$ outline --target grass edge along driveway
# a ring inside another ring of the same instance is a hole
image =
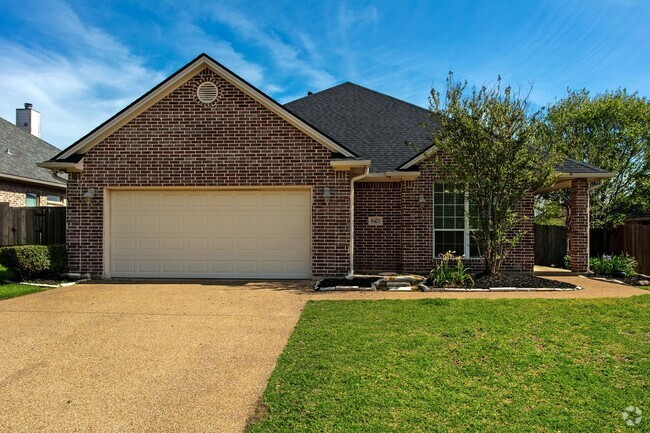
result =
[[[308,303],[270,379],[257,415],[247,432],[386,432],[443,431],[554,432],[631,431],[622,418],[622,411],[629,406],[640,407],[646,416],[634,431],[650,431],[650,295],[619,299],[526,300],[518,299],[486,300],[429,299],[402,301],[313,301]]]

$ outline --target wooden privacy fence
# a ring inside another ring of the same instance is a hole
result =
[[[44,245],[59,244],[64,244],[66,235],[66,207],[11,207],[6,203],[0,203],[0,246],[15,245],[40,244]]]
[[[650,276],[650,225],[634,224],[627,224],[618,228],[617,235],[618,244],[620,251],[625,252],[636,259],[638,263],[637,272]]]
[[[535,243],[535,264],[546,266],[563,266],[564,257],[567,253],[567,231],[565,227],[559,226],[534,225]]]
[[[637,271],[648,276],[650,272],[650,225],[634,224],[626,224],[613,230],[591,229],[590,234],[590,256],[593,257],[605,254],[620,254],[624,252],[635,258],[639,264]],[[563,258],[567,251],[567,231],[565,227],[557,226],[551,226],[535,225],[535,264],[546,266],[563,266]]]

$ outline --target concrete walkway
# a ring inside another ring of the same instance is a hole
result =
[[[0,432],[242,432],[293,329],[307,300],[454,298],[576,298],[625,297],[650,293],[636,288],[577,277],[557,278],[582,285],[586,289],[573,292],[467,293],[311,292],[312,282],[253,283],[223,282],[92,283],[57,289],[0,302]]]

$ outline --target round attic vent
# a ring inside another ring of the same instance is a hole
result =
[[[204,82],[198,86],[197,91],[197,96],[199,100],[203,103],[208,104],[213,102],[217,99],[218,93],[218,88],[214,83],[210,82]]]

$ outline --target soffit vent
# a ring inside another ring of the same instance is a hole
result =
[[[197,91],[197,96],[200,102],[207,104],[213,103],[217,99],[218,93],[218,88],[214,83],[210,82],[204,82],[198,86]]]

